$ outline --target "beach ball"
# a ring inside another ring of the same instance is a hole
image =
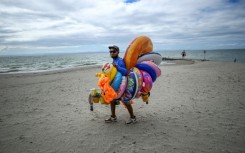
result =
[[[105,63],[102,67],[102,71],[106,74],[107,74],[112,70],[113,66],[113,65],[109,63]]]

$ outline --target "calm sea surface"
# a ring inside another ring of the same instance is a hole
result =
[[[82,67],[90,65],[101,65],[107,62],[112,62],[109,53],[81,53],[59,54],[33,55],[17,56],[0,56],[0,73],[24,73],[33,72],[48,71],[78,67]],[[186,58],[195,59],[204,59],[218,61],[234,61],[235,58],[237,62],[245,62],[245,49],[238,49],[234,50],[207,50],[205,55],[203,51],[190,51],[186,50],[187,55]],[[163,57],[174,58],[181,58],[181,51],[158,51]],[[124,55],[124,53],[119,54],[122,58]]]

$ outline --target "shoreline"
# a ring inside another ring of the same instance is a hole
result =
[[[37,71],[19,72],[1,73],[0,72],[0,77],[17,76],[22,76],[39,75],[47,75],[61,73],[65,73],[75,71],[85,70],[88,69],[100,68],[103,66],[101,65],[85,65],[85,66],[69,68],[58,69],[52,70]],[[195,63],[211,61],[212,62],[222,62],[226,63],[231,61],[216,61],[206,60],[204,61],[200,59],[194,59],[170,58],[162,58],[164,59],[160,65],[158,66],[160,67],[165,66],[169,66],[186,65],[195,64]]]
[[[102,65],[89,65],[81,67],[67,68],[61,69],[51,70],[43,71],[27,72],[22,72],[6,73],[0,73],[0,77],[16,76],[25,76],[40,75],[49,75],[53,74],[64,73],[78,71],[82,70],[91,69],[101,68]]]

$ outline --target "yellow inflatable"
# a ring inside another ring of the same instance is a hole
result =
[[[101,96],[99,101],[100,101],[101,104],[105,104],[108,105],[108,102],[107,104],[102,96]]]
[[[117,70],[112,64],[107,63],[105,64],[104,64],[102,68],[102,72],[101,73],[97,73],[96,76],[96,77],[100,77],[100,79],[99,80],[105,76],[109,77],[110,81],[111,82],[114,78],[116,76]]]
[[[127,49],[123,59],[126,65],[127,70],[128,70],[133,67],[137,64],[137,60],[140,55],[150,52],[153,50],[153,46],[152,42],[150,38],[146,36],[138,36],[140,37],[136,37],[130,44]]]

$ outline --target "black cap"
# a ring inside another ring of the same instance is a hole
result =
[[[119,47],[115,45],[107,47],[110,49],[114,49],[119,52]]]

